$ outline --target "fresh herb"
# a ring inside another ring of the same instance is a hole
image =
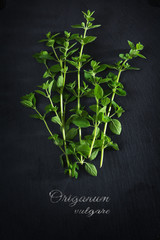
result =
[[[31,117],[41,120],[46,127],[50,135],[48,138],[56,144],[61,149],[60,162],[65,169],[65,173],[72,177],[78,178],[79,165],[84,165],[84,169],[92,176],[97,176],[97,170],[92,161],[97,157],[99,152],[101,153],[100,164],[100,168],[103,165],[104,149],[111,148],[115,150],[119,150],[118,144],[114,143],[107,133],[108,129],[113,133],[117,135],[121,135],[122,127],[119,119],[125,110],[115,102],[115,95],[126,96],[126,92],[123,85],[120,81],[121,73],[128,70],[139,70],[139,68],[132,67],[128,62],[137,57],[146,58],[140,53],[144,46],[140,43],[135,44],[129,40],[128,42],[130,49],[128,53],[123,53],[119,54],[120,60],[113,65],[103,64],[92,59],[90,55],[84,53],[85,45],[95,41],[96,37],[87,35],[89,30],[100,27],[100,25],[93,25],[94,18],[93,17],[94,12],[88,10],[86,13],[82,11],[85,21],[80,24],[71,26],[82,30],[82,34],[77,33],[72,34],[64,30],[64,35],[57,33],[52,36],[51,32],[47,33],[45,38],[39,41],[45,43],[49,50],[44,50],[34,55],[34,58],[45,66],[45,71],[43,75],[44,82],[33,92],[22,97],[21,102],[23,105],[36,111]],[[38,110],[36,102],[38,95],[48,100],[48,103],[45,108],[43,113]],[[93,103],[89,107],[81,105],[81,98],[91,98]],[[59,126],[59,132],[53,133],[47,124],[48,120],[52,122],[54,131],[55,131],[54,124]],[[78,80],[72,81],[72,76]],[[111,72],[107,71],[111,68]]]

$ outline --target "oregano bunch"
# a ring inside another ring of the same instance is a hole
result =
[[[21,102],[24,106],[30,108],[35,112],[31,117],[42,121],[47,129],[49,134],[48,138],[56,144],[62,152],[60,159],[62,166],[65,167],[65,173],[72,177],[78,178],[79,165],[84,165],[86,171],[93,176],[97,176],[97,170],[95,166],[92,162],[100,151],[100,168],[103,165],[104,149],[110,149],[119,150],[117,143],[113,142],[109,135],[108,130],[114,134],[120,135],[122,128],[121,124],[119,120],[124,110],[115,100],[116,95],[122,96],[126,96],[126,92],[123,85],[120,81],[121,74],[125,71],[130,70],[139,70],[139,68],[132,67],[129,63],[135,57],[146,58],[140,53],[144,46],[140,42],[136,44],[128,40],[128,43],[130,48],[128,53],[123,53],[119,54],[119,61],[114,64],[102,64],[94,60],[90,55],[85,53],[85,46],[90,43],[96,40],[96,37],[88,35],[89,30],[102,26],[93,24],[94,19],[93,16],[94,13],[89,10],[86,13],[82,12],[85,21],[80,24],[73,25],[72,28],[80,29],[80,33],[73,34],[65,30],[63,34],[57,33],[52,35],[51,32],[46,34],[45,38],[39,41],[46,45],[47,49],[33,55],[35,59],[44,66],[43,83],[38,86],[36,90],[22,97]],[[48,102],[44,109],[39,110],[36,101],[39,96],[45,98]],[[86,106],[82,104],[82,99],[90,98],[93,104]],[[49,127],[53,122],[53,128]]]

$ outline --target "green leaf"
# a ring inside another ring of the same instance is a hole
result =
[[[63,83],[64,81],[63,76],[59,76],[57,82],[57,87],[59,88],[63,87]]]
[[[51,121],[60,125],[61,127],[62,124],[60,118],[57,116],[55,116],[51,118]]]
[[[88,107],[94,112],[96,112],[97,106],[96,105],[92,105]]]
[[[78,177],[78,173],[79,172],[75,171],[75,175],[74,176],[76,180]]]
[[[98,63],[94,60],[93,59],[90,63],[91,66],[94,70],[97,66],[98,68]]]
[[[69,50],[74,47],[77,43],[74,43],[68,47],[68,51]]]
[[[110,102],[110,99],[108,97],[104,97],[106,98],[101,99],[101,103],[103,106],[107,106]]]
[[[95,148],[100,148],[103,144],[103,140],[95,140],[94,147]]]
[[[145,59],[147,58],[143,55],[138,53],[137,56],[139,56],[141,58]]]
[[[77,134],[78,130],[76,128],[72,128],[67,132],[66,137],[66,139],[69,140],[74,138]]]
[[[120,58],[125,60],[126,58],[124,54],[119,54],[119,56]]]
[[[71,56],[73,54],[77,51],[78,51],[79,48],[75,48],[77,49],[74,49],[70,51],[67,53],[67,57]]]
[[[122,128],[121,123],[116,119],[111,119],[111,121],[109,123],[109,127],[111,131],[115,134],[120,135]]]
[[[115,110],[117,110],[120,106],[114,101],[112,101],[112,104]]]
[[[62,167],[64,167],[64,164],[63,157],[65,154],[64,153],[60,155],[60,162]]]
[[[79,169],[79,168],[76,162],[74,163],[73,163],[71,171],[71,176],[76,178],[77,180],[78,175],[78,171],[77,173],[76,168]]]
[[[88,17],[88,19],[90,22],[95,20],[96,19],[92,17]]]
[[[87,97],[92,97],[90,98],[94,97],[94,90],[92,89],[87,89],[87,90],[84,95]]]
[[[78,63],[73,61],[67,60],[67,62],[77,68],[78,67]]]
[[[116,113],[119,119],[120,116],[121,118],[122,113],[125,112],[123,108],[121,107],[119,107],[117,111],[116,112]]]
[[[31,92],[31,93],[24,95],[26,96],[21,97],[22,100],[26,100],[30,102],[33,102],[34,96],[35,94]]]
[[[51,34],[51,32],[48,32],[46,35],[47,38],[50,38]]]
[[[99,86],[101,85],[96,84],[95,89],[94,87],[94,92],[95,96],[97,99],[101,99],[102,98],[104,93],[103,94],[103,89]]]
[[[94,165],[90,163],[86,163],[85,161],[85,169],[89,174],[93,176],[97,176],[97,170],[95,166],[96,165]]]
[[[97,149],[93,151],[89,159],[92,160],[93,160],[97,157],[99,150],[100,149]]]
[[[22,105],[27,106],[25,107],[31,108],[33,106],[32,102],[31,102],[27,100],[24,100],[20,101]]]
[[[125,56],[125,58],[129,60],[133,58],[132,57],[129,53],[126,53]],[[125,65],[130,65],[127,63],[125,63]],[[132,48],[132,50],[133,50],[133,49]],[[123,65],[124,65],[124,64],[123,63]]]
[[[131,49],[135,49],[135,47],[134,43],[128,40],[128,43],[131,48]]]
[[[74,154],[74,152],[70,146],[67,148],[66,149],[66,154],[69,155]]]
[[[103,64],[99,66],[98,69],[97,68],[95,72],[98,73],[104,71],[107,67],[107,65],[105,64]]]
[[[53,58],[54,57],[50,56],[51,54],[46,51],[41,51],[39,55],[39,58],[45,60],[52,60]]]
[[[111,143],[111,138],[108,136],[103,134],[105,133],[101,132],[101,139],[104,139],[104,144],[108,144],[107,145]],[[112,141],[112,143],[113,143],[113,142]]]
[[[76,148],[77,152],[82,154],[83,156],[87,157],[89,153],[90,149],[89,145],[85,144],[82,144],[80,145]]]
[[[56,145],[61,146],[63,145],[63,139],[59,138],[56,138],[54,142]]]
[[[67,100],[67,103],[73,102],[77,97],[75,96],[73,96]]]
[[[79,34],[73,34],[70,36],[70,40],[78,39],[76,38],[79,37]]]
[[[53,35],[52,34],[51,39],[53,39],[61,33],[57,33]]]
[[[91,74],[85,70],[84,71],[84,76],[86,80],[92,80],[92,78],[93,78]]]
[[[56,43],[60,45],[64,45],[65,39],[64,37],[56,37],[55,39]]]
[[[75,118],[72,120],[73,124],[74,124],[79,127],[84,128],[89,127],[90,126],[90,122],[86,119],[82,117],[79,117]]]
[[[47,90],[49,85],[49,82],[48,81],[42,84],[43,85],[38,85],[38,87],[44,89],[42,90]]]
[[[39,43],[43,42],[47,42],[49,40],[47,39],[42,39],[38,41]]]
[[[45,108],[46,114],[52,111],[54,111],[54,112],[58,110],[58,107],[56,106],[53,107],[50,103],[48,106],[47,104]]]
[[[101,25],[93,25],[88,28],[91,29],[101,27]]]
[[[126,70],[140,70],[140,68],[132,67],[127,67]]]
[[[59,135],[57,134],[53,134],[53,135],[48,137],[49,140],[53,139],[56,140],[57,139]]]
[[[91,58],[91,56],[87,54],[82,54],[82,58],[86,58],[85,59]]]
[[[53,39],[49,39],[46,45],[49,47],[53,47],[55,42],[55,40]]]
[[[105,113],[106,111],[106,106],[105,106],[101,108],[98,113],[102,113],[100,112]]]
[[[58,64],[51,66],[49,69],[50,71],[55,73],[60,72],[61,68],[59,64]]]
[[[109,64],[105,64],[107,68],[112,69],[118,70],[116,69],[118,68],[114,65]]]
[[[111,121],[111,118],[107,116],[104,115],[102,121],[105,123],[107,123]]]
[[[100,134],[100,129],[101,128],[97,127],[96,132],[96,137],[98,138]],[[91,140],[93,138],[95,131],[95,127],[92,133]]]
[[[64,33],[67,39],[68,38],[70,37],[70,32],[64,31]]]
[[[76,180],[78,177],[78,172],[76,170],[74,176]]]
[[[112,80],[108,78],[103,78],[105,79],[101,78],[99,82],[100,83],[106,83],[110,81]]]
[[[30,117],[33,118],[37,119],[41,119],[42,118],[38,115],[40,114],[31,114]]]
[[[52,85],[53,87],[54,80],[53,80],[49,83],[48,90],[48,91],[51,96]]]
[[[74,25],[71,25],[72,28],[84,28],[82,25],[78,24]]]
[[[137,50],[132,49],[129,51],[129,55],[132,57],[137,57],[137,52],[138,54]]]
[[[104,113],[100,112],[99,114],[98,112],[98,119],[97,120],[101,122],[102,122],[104,117]]]
[[[136,49],[139,50],[143,50],[144,47],[140,42],[136,44]]]
[[[109,142],[109,146],[111,146],[114,150],[118,151],[119,149],[118,144],[116,143],[111,142],[110,144]]]
[[[92,36],[88,36],[83,39],[84,44],[87,44],[92,42],[98,37]]]
[[[50,74],[48,70],[44,72],[46,73],[43,74],[43,78],[47,78],[50,77]]]
[[[116,90],[116,94],[120,96],[126,96],[126,91],[120,88],[117,88]]]

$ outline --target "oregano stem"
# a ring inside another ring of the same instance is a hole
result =
[[[61,111],[61,116],[62,128],[62,132],[64,143],[65,154],[66,156],[67,165],[69,168],[69,160],[67,152],[66,154],[67,148],[66,139],[65,128],[64,123],[64,119],[63,104],[63,95],[61,92],[60,97],[60,103],[61,107],[60,105]]]
[[[57,58],[58,61],[60,61],[60,60],[58,56],[54,47],[53,45],[52,48],[52,49],[54,53],[56,58]]]
[[[77,109],[80,110],[80,85],[81,87],[80,78],[81,64],[81,62],[80,61],[79,62],[78,65],[78,89],[77,104]],[[82,43],[81,46],[79,57],[79,61],[80,59],[81,59],[83,52],[84,47],[84,43]],[[88,23],[88,19],[86,25],[84,32],[83,38],[87,37],[86,36],[87,31],[88,29],[87,27]],[[82,135],[80,126],[79,128],[79,141],[81,142]]]
[[[38,112],[37,108],[34,108],[34,109],[40,117],[41,119],[44,123],[48,131],[51,136],[52,138],[53,136],[53,134],[50,129],[46,121],[39,111]],[[61,146],[58,147],[61,149],[64,154],[65,154],[65,152]]]
[[[107,121],[104,126],[103,135],[103,141],[101,151],[100,167],[101,168],[103,164],[104,152],[104,136],[105,136],[108,124]],[[114,91],[112,95],[108,111],[107,116],[108,117],[110,116],[112,105],[113,99],[114,101],[115,93],[117,91]],[[123,68],[125,64],[128,60],[127,58],[122,64],[120,70],[119,70],[116,82],[118,83],[122,72],[123,70]]]
[[[60,94],[60,99],[61,111],[61,115],[62,129],[62,133],[64,142],[64,146],[65,152],[63,151],[64,152],[66,156],[67,166],[69,166],[69,160],[68,156],[66,152],[67,147],[66,142],[66,137],[65,133],[64,120],[63,105],[63,89],[62,92]],[[47,88],[46,90],[47,96],[50,102],[52,107],[54,108],[54,106],[51,98],[49,93],[48,92]],[[52,134],[50,130],[47,123],[46,123],[45,119],[43,120],[47,128],[50,133],[51,134]],[[55,109],[55,113],[57,117],[59,117],[57,112]],[[48,70],[48,67],[45,61],[45,65]],[[57,58],[59,61],[58,55]],[[52,136],[54,135],[50,135]],[[61,66],[62,68],[62,65]]]
[[[79,61],[78,65],[78,89],[77,104],[77,110],[80,110],[80,88],[81,84],[80,80],[81,82],[80,77],[81,79],[80,75],[81,67],[81,62]],[[84,43],[82,43],[81,46],[79,57],[79,59],[80,60],[82,56],[84,47]],[[87,20],[84,32],[83,39],[84,37],[85,39],[86,35],[88,28],[87,29],[88,24],[88,20]],[[81,144],[82,138],[82,134],[81,127],[79,127],[79,140]],[[81,157],[81,162],[83,162],[83,158],[81,154],[80,159]]]
[[[67,147],[66,140],[65,129],[64,118],[63,103],[63,90],[65,82],[66,75],[66,71],[64,71],[64,77],[62,72],[61,71],[61,76],[63,76],[64,82],[63,87],[60,91],[60,108],[61,116],[62,128],[62,132],[64,143],[65,154],[66,156],[67,166],[69,166],[70,162],[69,164],[69,159],[67,153],[66,154]],[[53,46],[52,48],[53,50],[58,61],[59,61],[61,68],[62,70],[63,66],[62,60],[59,59]],[[47,95],[52,106],[53,108],[54,106],[52,100],[47,90],[46,91]],[[46,60],[44,63],[47,69],[49,69],[47,65]],[[59,117],[57,111],[55,111],[57,117]],[[64,63],[64,70],[66,66],[65,65]],[[52,75],[50,71],[51,77]]]
[[[108,124],[107,121],[104,126],[103,135],[103,139],[101,151],[100,167],[101,168],[103,164],[104,152],[104,136],[105,136]],[[110,114],[112,107],[112,103],[114,99],[115,95],[115,91],[114,91],[111,98],[110,104],[108,109],[107,116],[108,118],[110,115]],[[120,69],[118,74],[116,82],[118,83],[119,81],[122,70],[123,69]]]
[[[46,88],[46,90],[47,96],[50,102],[52,107],[55,108],[55,107],[49,93],[48,92]],[[57,117],[59,117],[57,111],[56,110],[54,111]]]
[[[62,132],[64,143],[65,154],[66,156],[67,165],[69,168],[70,163],[69,160],[67,152],[66,154],[67,150],[66,138],[65,129],[64,117],[63,104],[63,92],[64,84],[63,86],[60,90],[60,107],[61,117],[62,127],[61,125]],[[65,81],[66,73],[64,70],[64,77],[62,72],[61,70],[61,76],[63,76],[63,80]],[[60,62],[61,68],[62,70],[63,66],[61,59]]]
[[[91,146],[90,151],[88,157],[89,159],[92,153],[93,147],[96,139],[97,133],[98,121],[98,117],[99,105],[99,101],[96,97],[96,114],[95,123],[94,134]]]

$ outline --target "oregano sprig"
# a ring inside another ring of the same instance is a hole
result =
[[[84,169],[92,176],[97,176],[97,170],[95,166],[92,162],[97,157],[99,152],[101,153],[100,162],[100,168],[103,165],[104,149],[111,148],[115,150],[120,150],[116,142],[115,144],[108,135],[108,127],[113,134],[120,135],[122,128],[119,118],[125,110],[115,102],[116,95],[122,96],[126,96],[126,92],[123,85],[120,81],[121,74],[125,71],[130,70],[139,70],[139,68],[132,67],[128,62],[136,57],[145,58],[141,53],[143,46],[140,42],[136,44],[128,40],[130,49],[128,53],[119,53],[120,60],[114,64],[102,64],[96,61],[88,54],[84,53],[84,49],[85,45],[94,42],[97,37],[88,35],[88,30],[100,27],[102,25],[93,25],[94,20],[93,15],[95,13],[89,10],[86,12],[82,12],[85,21],[80,24],[72,25],[72,28],[83,30],[83,34],[64,31],[64,34],[57,33],[53,34],[50,32],[46,34],[45,38],[38,42],[45,44],[48,50],[43,50],[39,53],[34,54],[34,58],[40,63],[44,64],[45,70],[43,77],[44,81],[35,91],[22,97],[21,103],[36,112],[30,116],[43,122],[50,136],[48,138],[61,149],[60,161],[65,170],[64,172],[71,177],[78,178],[79,165],[85,165]],[[35,100],[39,96],[48,99],[48,103],[43,110],[39,110]],[[89,106],[83,106],[80,99],[84,97],[91,98],[94,103]],[[49,119],[53,124],[53,131],[48,124]],[[74,81],[70,80],[71,73],[74,77]],[[58,125],[60,129],[54,127],[54,124]]]

